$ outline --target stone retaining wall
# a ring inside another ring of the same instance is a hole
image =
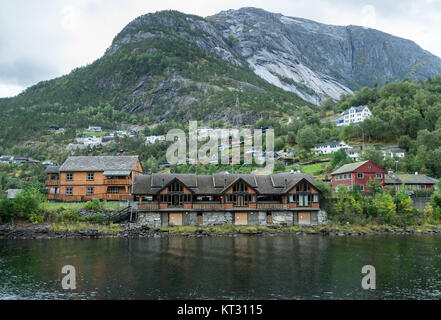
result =
[[[158,228],[162,226],[165,227],[169,225],[167,212],[139,212],[136,225],[141,226],[146,226]],[[202,222],[201,226],[210,226],[230,224],[234,223],[234,212],[217,212],[202,212]],[[271,214],[271,222],[269,225],[282,226],[292,226],[298,224],[298,213],[294,211],[273,211]],[[259,211],[248,213],[248,225],[252,225],[256,226],[263,225],[267,225],[267,212]],[[311,214],[311,225],[323,225],[327,223],[327,213],[324,211],[313,211]],[[182,212],[182,219],[183,225],[197,225],[198,221],[198,212]]]

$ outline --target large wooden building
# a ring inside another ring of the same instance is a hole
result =
[[[47,199],[51,201],[74,202],[80,202],[95,199],[111,201],[129,201],[133,199],[132,193],[132,183],[136,175],[141,175],[143,172],[142,166],[138,156],[85,156],[83,157],[69,157],[61,167],[49,166],[46,170],[48,177],[46,184],[48,190]]]
[[[189,174],[159,174],[134,176],[133,193],[139,221],[149,226],[186,225],[215,225],[220,224],[253,225],[273,224],[290,226],[295,224],[314,225],[324,222],[323,213],[320,209],[320,193],[312,176],[292,173],[283,173],[264,176],[252,175],[230,174],[201,175]]]

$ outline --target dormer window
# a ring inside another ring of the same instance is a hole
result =
[[[168,187],[168,191],[171,192],[183,192],[184,190],[183,191],[183,186],[179,183],[177,182],[175,182],[169,185],[171,186]]]
[[[236,184],[233,187],[233,192],[247,192],[248,190],[248,189],[245,183],[241,182]]]

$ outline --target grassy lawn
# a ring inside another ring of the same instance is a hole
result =
[[[117,234],[124,230],[123,227],[116,224],[105,225],[97,224],[82,222],[73,222],[69,223],[53,223],[49,230],[52,232],[66,232],[64,231],[73,232],[80,232],[78,231],[86,232],[92,230],[98,230],[99,233],[112,235],[113,234]]]
[[[83,209],[85,205],[85,203],[70,203],[50,202],[46,202],[42,204],[42,208],[45,209],[60,209],[62,208],[67,209],[71,209],[76,210]],[[120,206],[119,202],[101,202],[105,209],[121,210],[125,207]]]
[[[319,163],[310,165],[302,166],[300,169],[302,173],[309,174],[318,174],[320,171],[325,170],[326,166],[330,163],[329,162],[327,163]]]
[[[81,134],[85,135],[94,136],[105,136],[106,132],[90,132],[85,131]]]

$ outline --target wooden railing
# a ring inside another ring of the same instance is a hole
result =
[[[257,209],[267,209],[269,210],[280,209],[284,210],[289,209],[289,208],[287,204],[273,203],[257,203]]]
[[[193,209],[196,210],[221,210],[225,208],[226,207],[222,204],[218,203],[203,203],[205,204],[197,203],[193,203]]]
[[[153,203],[145,204],[146,203],[138,205],[138,210],[159,210],[159,205],[157,203]]]
[[[59,180],[46,180],[45,183],[46,186],[59,186],[60,182]]]
[[[47,194],[46,197],[48,200],[52,200],[64,202],[86,202],[95,199],[110,201],[119,201],[123,202],[128,201],[130,201],[134,198],[130,195],[109,194],[89,195],[91,196],[80,195],[82,196],[75,195],[71,196],[65,195],[61,195]]]
[[[106,185],[131,185],[130,180],[126,179],[106,179],[104,181]]]

